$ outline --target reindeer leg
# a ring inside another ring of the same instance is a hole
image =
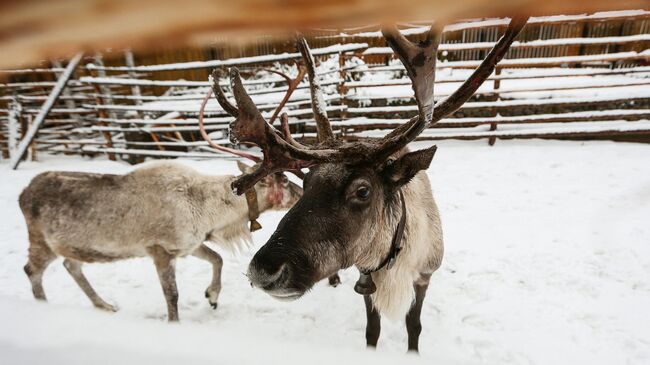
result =
[[[376,348],[380,332],[381,326],[380,321],[381,319],[380,314],[373,305],[370,295],[364,295],[364,302],[365,302],[367,318],[366,335],[367,346],[372,348]]]
[[[175,257],[169,253],[162,247],[158,245],[155,245],[147,249],[153,259],[166,300],[168,309],[168,321],[174,322],[179,320],[178,313],[178,293],[175,276]]]
[[[78,261],[66,258],[63,263],[63,265],[78,285],[91,301],[96,308],[112,312],[116,312],[118,308],[106,302],[97,294],[88,281],[81,269],[82,263]]]
[[[217,309],[217,302],[219,294],[221,290],[221,276],[223,261],[220,255],[204,244],[201,244],[192,254],[193,256],[209,262],[213,265],[213,273],[212,280],[205,292],[205,295],[213,309]]]
[[[337,272],[328,278],[329,284],[330,286],[334,287],[338,286],[341,282],[341,280]]]
[[[46,296],[42,284],[43,273],[52,261],[56,258],[56,254],[47,246],[42,235],[29,230],[29,237],[30,243],[27,263],[24,267],[24,270],[29,279],[32,286],[32,290],[34,297],[38,300],[46,300]]]
[[[414,304],[406,316],[406,322],[408,337],[408,351],[418,352],[419,338],[422,328],[420,318],[423,301],[428,287],[431,274],[420,274],[420,278],[414,283],[415,295],[415,299]]]

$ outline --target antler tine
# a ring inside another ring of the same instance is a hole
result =
[[[263,150],[264,158],[257,170],[250,174],[243,175],[234,181],[231,185],[235,194],[242,194],[265,176],[271,173],[287,170],[299,171],[301,168],[310,166],[314,162],[327,162],[336,159],[340,160],[342,155],[340,151],[331,149],[321,150],[310,150],[298,147],[285,140],[264,118],[255,105],[243,86],[239,71],[233,67],[230,71],[231,86],[238,108],[238,116],[230,125],[230,138],[233,143],[245,142],[254,143]]]
[[[252,154],[241,151],[216,144],[209,136],[205,129],[204,122],[204,113],[205,107],[209,99],[212,95],[212,89],[206,95],[203,100],[201,106],[199,110],[198,121],[199,130],[201,135],[208,145],[217,150],[241,157],[246,158],[256,163],[262,162],[262,159]]]
[[[373,155],[373,160],[382,161],[417,137],[431,121],[434,107],[434,94],[435,72],[437,57],[437,51],[440,39],[440,30],[437,25],[432,25],[424,41],[416,44],[405,38],[394,26],[382,28],[382,32],[389,46],[393,49],[404,65],[411,80],[418,109],[418,116],[410,120],[408,128],[404,128],[402,132],[389,139],[384,139]]]
[[[286,141],[298,148],[307,149],[307,147],[301,144],[293,138],[291,134],[290,129],[288,118],[288,114],[286,112],[281,114],[281,124],[282,132]]]
[[[403,63],[411,80],[421,119],[427,124],[430,120],[434,104],[433,95],[433,90],[435,79],[435,69],[437,58],[437,51],[440,39],[440,32],[435,25],[432,25],[424,41],[416,45],[403,36],[395,26],[383,27],[382,32],[386,41]]]
[[[529,16],[522,16],[512,18],[505,33],[490,51],[486,57],[479,66],[467,80],[451,95],[439,103],[434,112],[433,118],[431,122],[434,123],[446,116],[459,109],[478,89],[483,83],[494,71],[497,65],[506,54],[515,38],[521,31],[527,22]]]
[[[277,106],[269,120],[269,124],[273,125],[274,122],[280,112],[284,107],[304,77],[306,70],[305,68],[297,64],[298,73],[295,79],[291,79],[289,76],[282,72],[276,70],[268,69],[263,69],[266,71],[277,74],[284,78],[287,82],[288,88],[283,98]]]
[[[212,79],[212,89],[218,102],[223,109],[230,115],[234,117],[238,117],[238,108],[231,104],[227,98],[223,90],[219,84],[220,77],[223,73],[218,69],[214,69],[211,75]]]
[[[418,136],[424,128],[429,126],[455,111],[463,105],[476,91],[492,73],[496,67],[497,63],[503,58],[515,38],[520,32],[526,24],[528,17],[516,17],[511,20],[505,34],[495,45],[471,76],[451,95],[436,106],[433,110],[428,123],[422,123],[422,111],[420,110],[420,114],[394,130],[382,139],[381,146],[378,151],[378,157],[386,157],[403,147]],[[420,103],[417,98],[417,90],[416,92],[416,100],[420,109]],[[411,73],[407,67],[407,72]]]
[[[232,90],[238,109],[238,117],[229,126],[231,131],[230,136],[231,142],[236,143],[254,143],[264,151],[268,150],[270,146],[276,144],[284,146],[290,146],[287,142],[283,140],[279,132],[266,121],[243,86],[239,71],[236,67],[230,68],[230,79]],[[293,150],[290,152],[297,152]]]
[[[320,149],[308,149],[283,138],[280,132],[267,123],[246,92],[236,67],[231,69],[230,74],[232,89],[238,108],[238,117],[231,125],[231,142],[251,142],[256,144],[262,149],[264,156],[262,163],[256,171],[251,174],[244,175],[232,183],[233,190],[238,194],[242,194],[269,173],[287,170],[298,171],[315,163],[344,162],[352,164],[382,162],[416,138],[427,126],[459,108],[471,96],[493,71],[527,21],[527,16],[511,20],[506,32],[473,74],[458,90],[434,109],[433,90],[438,43],[440,31],[432,26],[424,42],[414,44],[401,35],[395,27],[382,30],[388,43],[402,60],[412,81],[419,112],[417,116],[395,130],[378,142],[363,141]],[[322,94],[314,76],[313,58],[303,37],[298,43],[306,63],[311,82],[312,104],[319,128],[319,137],[324,142],[334,137],[324,109],[319,107]],[[284,118],[284,127],[286,131],[286,119]]]
[[[317,127],[317,131],[318,141],[322,143],[334,139],[334,135],[327,115],[326,106],[321,87],[318,81],[315,69],[315,61],[308,44],[303,35],[297,33],[297,45],[306,66],[310,85],[311,103]]]

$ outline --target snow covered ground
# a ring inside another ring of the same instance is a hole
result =
[[[421,357],[404,356],[407,335],[402,323],[384,322],[377,352],[364,350],[365,315],[362,298],[351,290],[358,273],[352,269],[342,273],[343,284],[335,289],[320,282],[313,291],[294,303],[280,302],[249,286],[243,274],[254,251],[265,242],[283,213],[262,215],[263,230],[255,233],[254,250],[233,255],[224,251],[224,284],[218,310],[212,311],[202,294],[211,277],[210,265],[190,257],[178,261],[181,324],[165,323],[166,308],[152,262],[144,259],[85,266],[88,278],[102,296],[122,309],[114,315],[95,310],[58,261],[51,265],[43,280],[50,303],[35,303],[22,268],[26,260],[27,240],[25,225],[17,204],[18,194],[36,173],[51,169],[122,173],[132,169],[126,164],[101,160],[42,156],[43,162],[22,164],[17,172],[9,170],[6,163],[0,164],[0,364],[49,363],[174,363],[250,364],[257,363],[367,363],[558,364],[648,364],[650,358],[650,145],[601,142],[501,141],[491,148],[484,142],[439,141],[439,149],[429,173],[442,216],[446,247],[443,267],[433,276],[423,311],[423,331],[420,342]],[[182,161],[209,174],[236,173],[233,161]]]

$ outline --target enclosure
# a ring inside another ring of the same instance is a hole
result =
[[[144,361],[214,363],[306,362],[421,363],[538,363],[643,364],[650,360],[650,225],[650,11],[640,9],[532,16],[492,75],[460,109],[424,130],[410,147],[414,151],[437,144],[439,149],[426,173],[441,212],[446,254],[441,268],[433,274],[423,309],[420,357],[403,355],[405,337],[402,321],[386,322],[377,352],[363,350],[363,298],[353,292],[358,270],[351,268],[341,272],[342,284],[334,288],[321,281],[299,301],[282,303],[251,287],[245,274],[248,262],[275,230],[286,211],[264,213],[259,219],[264,229],[253,233],[253,245],[232,252],[216,249],[224,258],[223,288],[218,309],[214,312],[201,297],[212,270],[194,257],[178,260],[181,324],[168,326],[155,270],[142,258],[84,268],[99,293],[121,307],[117,314],[105,314],[93,309],[59,263],[52,265],[45,275],[49,304],[35,303],[22,268],[27,256],[28,238],[17,197],[37,173],[53,170],[124,174],[158,159],[170,159],[208,175],[239,175],[233,155],[216,150],[201,136],[198,120],[202,103],[208,99],[204,114],[205,129],[215,143],[260,155],[259,148],[235,144],[229,140],[231,117],[210,93],[213,69],[240,68],[247,92],[267,120],[287,112],[291,136],[301,143],[313,143],[317,138],[308,78],[301,71],[294,39],[272,33],[236,40],[217,31],[203,47],[158,47],[81,52],[68,59],[52,59],[28,66],[0,69],[0,201],[4,207],[0,212],[0,317],[0,358],[12,363],[84,363],[91,361],[138,363]],[[316,72],[325,96],[326,109],[337,140],[356,141],[385,136],[419,111],[408,74],[382,35],[379,23],[362,26],[313,28],[303,31],[317,62]],[[454,93],[481,63],[509,25],[506,17],[458,19],[445,25],[437,55],[435,101],[440,102]],[[413,41],[425,40],[430,20],[398,22],[399,31]],[[225,77],[219,81],[231,98],[230,84]]]
[[[462,109],[425,132],[419,139],[487,139],[491,145],[499,138],[605,138],[620,140],[646,140],[648,133],[648,83],[647,79],[650,37],[650,13],[639,10],[563,16],[534,17],[489,80]],[[139,55],[129,51],[88,56],[80,63],[45,119],[31,148],[32,153],[99,155],[131,155],[131,162],[143,157],[214,157],[199,135],[196,117],[202,100],[209,89],[208,75],[214,68],[238,66],[250,74],[246,82],[262,110],[269,112],[281,101],[287,88],[287,80],[263,69],[276,69],[295,77],[298,54],[291,41],[263,37],[240,46],[233,46],[224,41],[204,49],[162,50]],[[345,139],[382,135],[408,118],[415,110],[410,84],[399,62],[385,44],[376,25],[361,28],[312,31],[307,38],[320,62],[318,70],[326,91],[328,108],[335,130]],[[37,68],[2,71],[2,121],[3,157],[8,158],[9,152],[30,125],[64,69],[62,61],[54,61]],[[451,24],[446,27],[439,52],[437,98],[448,96],[471,72],[505,29],[507,19],[486,19]],[[308,90],[305,79],[283,109],[289,114],[296,138],[310,138],[316,130],[310,111]],[[207,129],[222,143],[228,143],[225,133],[230,120],[213,99],[206,107]],[[425,23],[403,24],[404,32],[417,40],[428,29]]]

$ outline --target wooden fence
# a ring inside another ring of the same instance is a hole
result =
[[[424,132],[419,139],[487,139],[492,144],[499,138],[611,137],[650,134],[650,11],[628,11],[582,15],[532,18],[496,71],[463,108]],[[289,43],[268,41],[241,50],[237,57],[222,45],[192,53],[192,61],[182,62],[157,55],[135,55],[128,51],[118,57],[86,57],[87,65],[78,68],[46,115],[29,150],[32,159],[39,153],[107,154],[110,158],[123,157],[135,162],[146,156],[208,158],[225,155],[213,151],[199,136],[196,117],[201,101],[209,87],[208,74],[213,68],[237,66],[247,74],[245,84],[262,112],[270,114],[288,89],[286,80],[262,69],[275,68],[295,76],[295,62],[300,56]],[[340,138],[351,139],[383,135],[417,112],[409,81],[402,66],[386,45],[376,25],[358,29],[317,30],[307,35],[314,54],[320,61],[318,73],[327,95],[328,112]],[[65,67],[55,61],[47,67],[23,70],[0,70],[0,147],[4,158],[17,154],[18,144],[38,115]],[[436,99],[446,97],[468,76],[503,32],[508,21],[504,19],[487,19],[447,25],[438,55]],[[284,108],[291,118],[292,130],[297,138],[312,138],[315,132],[306,80],[298,88]],[[213,99],[206,107],[206,128],[218,143],[228,144],[227,125],[230,119]],[[401,24],[408,37],[418,39],[427,29],[426,23]],[[216,58],[226,54],[234,57]]]

